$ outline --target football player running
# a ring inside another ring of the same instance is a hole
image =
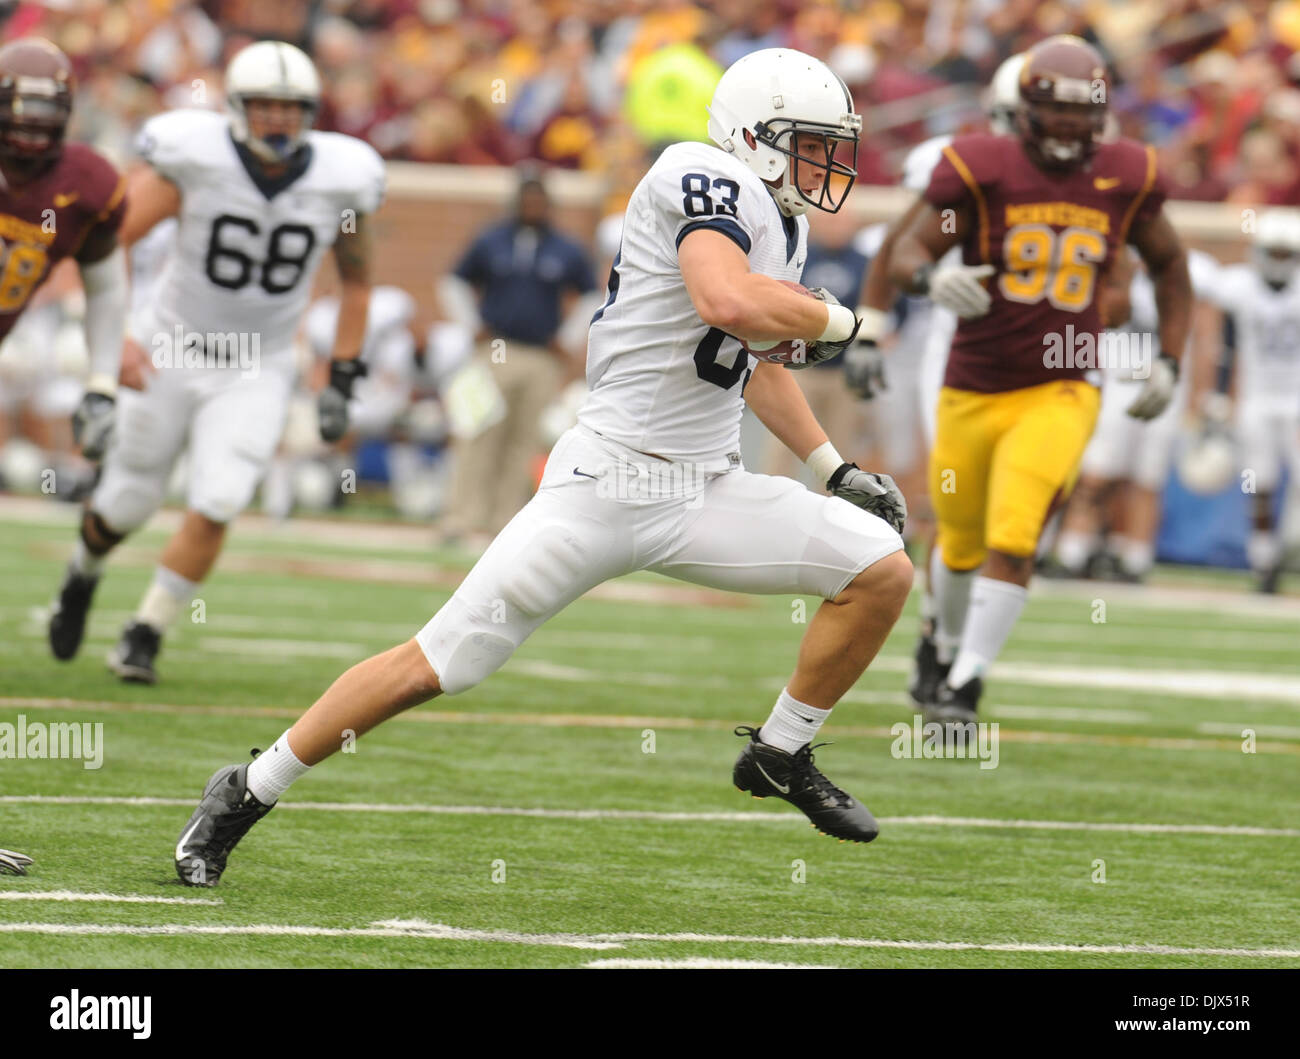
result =
[[[779,280],[796,281],[804,264],[808,208],[838,211],[854,179],[861,120],[843,83],[824,63],[791,49],[765,49],[744,57],[723,73],[709,109],[711,145],[681,142],[666,149],[632,193],[604,304],[589,329],[587,395],[576,424],[554,445],[538,492],[497,537],[450,600],[412,640],[348,669],[271,748],[250,763],[222,767],[211,777],[175,848],[175,866],[183,883],[215,885],[232,848],[298,777],[342,747],[345,729],[358,734],[436,695],[464,693],[498,670],[535,629],[595,585],[635,570],[652,570],[692,583],[748,593],[817,593],[826,599],[808,625],[792,675],[764,724],[736,729],[748,740],[733,770],[734,783],[758,797],[779,796],[802,810],[817,829],[842,840],[871,841],[879,829],[870,811],[815,768],[810,744],[837,701],[855,683],[898,618],[913,578],[900,536],[906,509],[891,479],[861,471],[837,455],[783,363],[760,360],[745,350],[804,339],[808,364],[838,354],[854,340],[858,322],[853,310],[793,291]],[[818,495],[791,479],[749,473],[740,465],[738,428],[745,402],[834,495]]]
[[[1054,506],[1070,491],[1099,411],[1099,391],[1084,378],[1096,358],[1075,357],[1076,348],[1098,347],[1100,280],[1128,242],[1136,247],[1153,282],[1161,350],[1128,413],[1143,420],[1158,416],[1173,398],[1192,300],[1185,253],[1163,210],[1165,192],[1152,149],[1129,139],[1102,143],[1108,84],[1102,57],[1080,38],[1057,35],[1030,48],[1021,75],[1016,138],[980,135],[955,138],[932,173],[923,206],[895,244],[889,265],[891,280],[913,293],[923,293],[961,317],[947,365],[930,465],[930,494],[936,513],[939,560],[932,565],[936,626],[932,640],[923,632],[913,693],[928,720],[961,725],[974,721],[985,674],[1007,640],[1024,606],[1039,536]],[[962,261],[953,263],[943,256],[960,244]]]
[[[1231,374],[1236,374],[1236,433],[1242,449],[1242,468],[1253,476],[1254,495],[1251,530],[1247,539],[1247,558],[1262,593],[1278,592],[1285,553],[1274,514],[1282,467],[1286,467],[1293,497],[1300,478],[1300,209],[1274,208],[1260,213],[1253,235],[1250,262],[1225,266],[1203,295],[1231,320],[1232,345],[1225,349],[1221,387],[1226,392]]]
[[[123,394],[116,441],[105,459],[103,477],[84,510],[79,541],[49,623],[49,642],[56,659],[72,659],[81,643],[90,603],[107,554],[158,510],[175,460],[188,447],[189,479],[184,520],[167,545],[137,612],[109,657],[109,666],[126,681],[153,683],[162,636],[187,606],[219,556],[228,523],[249,503],[282,434],[295,374],[292,339],[310,295],[313,276],[326,250],[332,247],[343,284],[328,387],[319,398],[320,434],[329,442],[344,435],[353,381],[366,372],[360,360],[370,291],[367,215],[379,207],[384,189],[384,165],[375,151],[359,139],[311,130],[320,94],[318,74],[307,56],[289,44],[267,41],[247,46],[231,60],[225,78],[228,114],[190,108],[167,112],[146,121],[137,145],[146,165],[133,174],[122,240],[129,246],[166,218],[176,216],[179,226],[149,320],[137,324],[137,335],[152,368],[145,392]]]
[[[860,313],[863,319],[856,347],[845,353],[845,376],[848,387],[862,399],[872,399],[885,384],[884,361],[879,347],[896,290],[889,277],[889,261],[900,232],[907,230],[927,205],[924,193],[953,136],[940,134],[915,146],[904,159],[901,185],[918,196],[906,212],[888,228],[865,276]],[[959,319],[950,309],[920,297],[909,298],[906,332],[897,337],[902,344],[911,336],[914,344],[890,351],[890,392],[882,400],[904,403],[906,414],[919,414],[925,448],[922,457],[926,465],[934,446],[936,412],[950,346]],[[995,72],[986,93],[985,106],[990,131],[999,137],[1013,134],[1020,100],[1019,79],[1026,57],[1022,52],[1005,59]],[[919,653],[932,654],[935,617],[933,565],[939,561],[932,531],[925,536],[926,574],[920,605],[923,633]],[[923,683],[921,674],[933,668],[934,659],[918,657],[908,689],[916,700]],[[962,248],[953,245],[943,262],[960,264]],[[902,357],[917,357],[920,363],[895,370]],[[894,381],[901,376],[906,384],[900,388]]]
[[[69,256],[76,261],[86,296],[84,327],[91,372],[73,420],[74,437],[87,459],[100,460],[113,434],[116,394],[127,308],[127,269],[118,234],[125,210],[125,180],[107,160],[85,145],[63,143],[76,85],[69,59],[47,40],[28,37],[0,47],[0,340],[9,334],[35,292],[58,262]]]

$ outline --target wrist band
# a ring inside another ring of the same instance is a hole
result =
[[[810,453],[805,462],[817,481],[824,486],[828,483],[831,477],[839,468],[845,462],[832,443],[827,441]]]
[[[852,310],[842,305],[827,304],[828,316],[828,322],[824,331],[815,341],[820,342],[843,342],[852,334],[857,324],[857,318]]]

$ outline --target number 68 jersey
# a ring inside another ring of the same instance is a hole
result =
[[[748,256],[750,271],[797,282],[804,268],[808,219],[784,217],[756,173],[721,149],[701,143],[681,143],[666,148],[630,196],[619,250],[611,269],[607,299],[593,319],[588,342],[587,380],[590,391],[577,416],[580,424],[633,449],[696,465],[701,471],[726,470],[739,464],[739,429],[743,406],[742,392],[755,363],[738,339],[701,321],[683,281],[677,255],[682,240],[699,227],[714,230],[735,242]]]
[[[162,273],[153,309],[156,325],[166,334],[179,325],[185,332],[258,334],[262,353],[287,352],[310,296],[314,274],[324,253],[358,216],[372,213],[382,202],[385,178],[382,159],[367,143],[341,134],[311,131],[287,171],[272,179],[263,174],[247,149],[233,141],[226,116],[206,110],[180,109],[155,116],[144,125],[136,144],[140,156],[181,191],[177,236]]]

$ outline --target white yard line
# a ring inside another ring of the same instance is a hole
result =
[[[696,957],[673,959],[651,959],[617,958],[598,959],[583,965],[588,969],[763,969],[834,970],[839,968],[826,965],[779,963],[754,960]]]
[[[595,950],[624,948],[631,943],[758,945],[842,949],[876,949],[916,951],[970,951],[1049,954],[1223,957],[1254,959],[1300,959],[1300,949],[1267,948],[1185,947],[1156,944],[1099,945],[1021,942],[993,942],[920,941],[830,936],[818,937],[743,935],[696,933],[652,933],[630,932],[587,934],[558,933],[530,934],[511,931],[462,928],[415,919],[379,921],[365,928],[333,928],[287,924],[255,924],[235,926],[172,924],[150,926],[44,923],[0,923],[0,933],[87,936],[247,936],[280,937],[376,937],[444,941],[469,941]]]
[[[794,812],[676,812],[610,809],[561,809],[524,807],[382,803],[283,802],[277,808],[288,811],[329,812],[361,812],[463,816],[502,816],[584,821],[629,820],[696,823],[807,824],[804,817]],[[1300,829],[1259,827],[1243,825],[1175,824],[1090,821],[1063,821],[954,817],[924,815],[879,818],[886,825],[1106,832],[1203,834],[1207,835],[1300,838]],[[179,798],[52,795],[0,795],[0,805],[13,804],[44,805],[92,805],[137,807],[192,807],[196,800]]]
[[[139,895],[130,895],[62,890],[48,891],[18,891],[0,890],[0,900],[22,901],[91,902],[137,904],[159,904],[219,906],[225,904],[222,898],[194,898]]]
[[[423,708],[396,715],[394,723],[518,726],[567,728],[687,730],[732,731],[734,721],[717,719],[589,714],[513,713],[429,710]],[[296,720],[303,711],[288,707],[216,706],[25,697],[0,697],[0,709],[42,709],[105,713],[232,717]],[[1000,729],[999,740],[1010,743],[1105,746],[1156,750],[1242,752],[1240,739],[1211,739],[1184,737],[1044,731],[1008,728]],[[827,734],[839,737],[898,738],[893,726],[836,725]],[[882,704],[909,708],[902,693],[851,692],[841,700],[849,703]],[[1027,716],[1031,710],[1038,719],[1067,718],[1051,707],[992,707],[989,716]],[[1300,755],[1300,742],[1257,742],[1255,752],[1265,754]],[[1078,710],[1080,720],[1101,720],[1095,713],[1106,711]],[[1118,720],[1119,711],[1112,711],[1108,724],[1138,723]],[[1224,734],[1241,736],[1237,725]],[[1269,738],[1261,729],[1256,736]],[[897,723],[911,723],[901,717]]]

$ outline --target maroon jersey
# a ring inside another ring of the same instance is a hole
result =
[[[959,320],[944,380],[947,387],[980,392],[1001,392],[1056,380],[1084,378],[1086,366],[1069,366],[1073,359],[1045,361],[1050,336],[1058,336],[1051,345],[1058,353],[1070,336],[1097,335],[1103,330],[1097,294],[1114,255],[1121,252],[1134,225],[1144,223],[1159,212],[1166,197],[1166,186],[1157,170],[1154,149],[1129,139],[1100,145],[1087,168],[1052,174],[1033,164],[1016,137],[977,134],[955,138],[934,168],[925,196],[934,209],[965,208],[972,223],[961,248],[966,265],[993,264],[998,271],[986,280],[993,305],[984,317]]]
[[[125,180],[109,162],[85,145],[68,143],[55,164],[35,180],[12,189],[0,183],[0,339],[9,333],[33,293],[57,262],[70,255],[75,256],[95,229],[118,230],[125,210]]]

